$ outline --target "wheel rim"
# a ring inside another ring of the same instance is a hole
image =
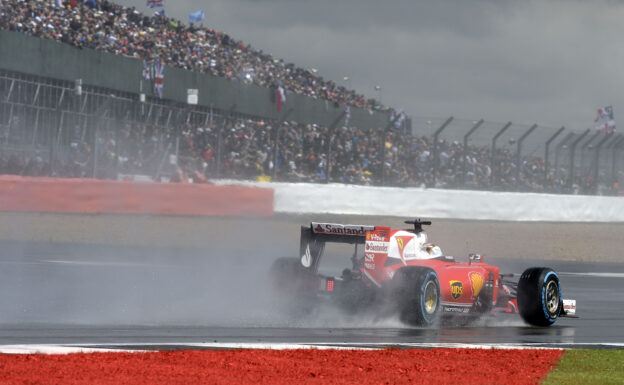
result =
[[[548,282],[546,289],[546,306],[549,314],[556,314],[556,311],[559,305],[558,285],[556,281],[552,280]]]
[[[425,287],[424,294],[424,308],[425,312],[429,315],[434,314],[437,308],[438,294],[436,288],[436,284],[432,281],[428,281]]]

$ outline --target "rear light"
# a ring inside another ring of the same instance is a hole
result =
[[[334,289],[334,281],[332,280],[328,280],[327,283],[327,291],[332,292]]]

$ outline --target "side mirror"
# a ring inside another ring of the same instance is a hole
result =
[[[469,254],[469,263],[483,263],[483,256],[480,254]]]

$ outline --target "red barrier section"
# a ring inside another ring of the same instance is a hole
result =
[[[114,213],[137,214],[198,215],[229,216],[273,216],[273,190],[264,188],[233,186],[218,186],[206,184],[190,184],[112,181],[84,179],[36,178],[13,176],[0,176],[0,211],[71,213]]]
[[[1,383],[8,384],[228,384],[461,384],[538,384],[556,364],[563,354],[563,350],[500,350],[478,349],[437,349],[425,350],[413,349],[408,350],[353,351],[327,350],[285,350],[181,351],[142,353],[101,353],[58,355],[0,355]]]

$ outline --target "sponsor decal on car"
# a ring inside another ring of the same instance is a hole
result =
[[[358,236],[365,236],[367,230],[371,231],[374,230],[374,226],[358,225],[347,225],[327,223],[322,223],[312,222],[312,229],[314,233],[321,234],[341,235]]]
[[[376,227],[374,231],[370,230],[369,229],[366,233],[366,240],[369,241],[388,242],[389,240],[389,236],[391,228],[387,227]]]
[[[305,252],[302,256],[301,259],[301,263],[304,267],[309,268],[311,265],[311,255],[309,245],[307,245],[306,248]]]
[[[365,269],[371,270],[375,270],[375,265],[374,263],[370,263],[366,262],[364,263]]]
[[[365,261],[368,262],[374,262],[374,256],[375,258],[374,254],[369,253],[365,253]]]
[[[448,305],[443,307],[443,311],[445,312],[460,313],[468,313],[470,312],[470,308],[469,307],[453,306],[448,306]]]
[[[384,253],[388,251],[388,242],[383,242],[367,241],[365,244],[365,251],[368,252],[384,252]]]
[[[449,281],[451,289],[451,294],[453,299],[457,300],[458,299],[462,296],[463,292],[463,283],[460,281],[454,280],[450,280],[452,281]]]
[[[381,236],[376,233],[372,233],[368,232],[368,238],[366,239],[373,241],[380,241],[382,242],[387,241],[387,235],[381,235]]]
[[[469,277],[471,284],[473,298],[476,298],[478,296],[484,285],[484,278],[480,273],[476,272],[469,272]]]

